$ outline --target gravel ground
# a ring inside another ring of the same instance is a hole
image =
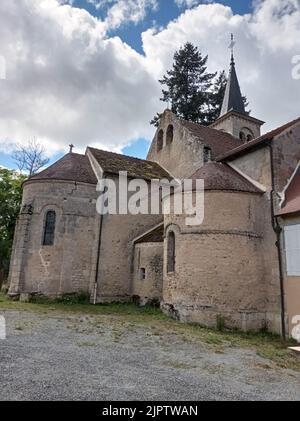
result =
[[[16,311],[4,311],[8,329],[8,338],[0,341],[0,400],[73,400],[99,401],[108,400],[295,400],[300,400],[300,372],[277,368],[270,365],[270,361],[258,357],[253,350],[234,348],[228,348],[221,352],[214,350],[206,343],[189,341],[172,331],[162,334],[148,325],[137,325],[113,316],[84,316],[65,314],[47,315]]]

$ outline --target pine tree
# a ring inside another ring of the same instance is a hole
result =
[[[167,71],[167,73],[159,82],[167,88],[162,90],[163,96],[160,101],[171,103],[171,109],[177,116],[189,121],[197,122],[203,124],[208,124],[210,120],[210,115],[211,111],[208,105],[210,101],[213,81],[217,73],[207,73],[207,64],[208,56],[202,57],[197,47],[190,43],[187,43],[174,54],[174,61],[172,69]],[[151,124],[157,125],[160,116],[156,116],[152,121]]]
[[[207,123],[211,124],[219,118],[221,113],[222,106],[225,94],[226,87],[228,79],[226,75],[225,69],[218,74],[215,80],[211,94],[210,99],[209,107],[210,113],[209,111]],[[244,104],[246,110],[249,105],[248,101],[246,96],[242,96]],[[250,111],[245,111],[249,114],[250,114]]]
[[[208,123],[209,124],[213,123],[215,121],[219,118],[221,112],[223,100],[224,99],[227,82],[228,79],[227,79],[225,71],[223,69],[216,78],[213,87],[210,97],[210,101],[208,105],[209,106]]]

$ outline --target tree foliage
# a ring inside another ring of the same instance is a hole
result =
[[[174,56],[173,66],[159,82],[163,87],[161,101],[168,103],[173,113],[181,118],[207,126],[213,123],[220,115],[227,82],[225,71],[219,73],[208,73],[207,66],[208,56],[203,57],[197,47],[190,43],[187,43],[175,53]],[[158,127],[161,114],[157,114],[150,123]],[[244,98],[245,104],[248,105],[246,98]]]
[[[173,66],[159,82],[167,88],[162,90],[163,97],[160,99],[164,102],[170,103],[172,111],[178,116],[186,120],[204,123],[207,122],[209,114],[208,104],[210,99],[210,92],[215,74],[207,72],[207,64],[208,56],[203,57],[196,46],[190,43],[186,43],[179,51],[175,52]]]
[[[9,260],[12,247],[13,240],[16,221],[19,213],[22,197],[22,183],[25,181],[26,177],[10,170],[0,168],[0,269],[7,269],[7,265]]]

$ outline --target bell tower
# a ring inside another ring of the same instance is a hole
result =
[[[231,43],[229,47],[231,50],[231,58],[230,69],[224,97],[221,112],[219,118],[209,127],[229,133],[235,137],[238,138],[244,143],[261,136],[261,126],[265,123],[251,116],[245,111],[245,107],[235,67],[234,52],[235,41],[234,40],[233,34],[231,34]]]

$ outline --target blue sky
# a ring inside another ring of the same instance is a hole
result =
[[[149,10],[148,13],[143,21],[136,23],[125,23],[115,30],[109,31],[109,36],[118,36],[126,43],[143,55],[141,36],[141,33],[154,26],[159,28],[164,27],[171,21],[177,18],[187,8],[177,6],[174,0],[159,0],[157,11]],[[138,139],[132,144],[122,149],[124,154],[136,156],[141,158],[145,158],[150,143],[145,139]],[[110,6],[107,3],[107,6],[97,10],[95,6],[86,0],[74,0],[72,6],[86,9],[89,13],[101,19],[104,19]],[[235,13],[242,14],[249,13],[251,10],[251,0],[220,0],[219,3],[230,6]],[[6,166],[10,168],[14,168],[14,163],[10,156],[0,152],[0,165]],[[51,158],[51,163],[63,155],[58,153]]]
[[[156,27],[164,27],[171,21],[177,18],[187,8],[177,6],[174,0],[158,0],[159,5],[157,11],[149,10],[145,20],[137,24],[132,24],[124,25],[116,31],[111,31],[109,35],[117,35],[125,42],[137,51],[143,54],[141,38],[141,33],[153,26],[154,21]],[[235,14],[243,14],[251,12],[252,0],[220,0],[215,3],[220,3],[231,7]],[[93,5],[87,3],[86,0],[75,0],[74,6],[86,8],[90,13],[101,18],[104,18],[107,11],[107,7],[101,10],[97,10]]]
[[[262,0],[254,2],[250,0],[221,0],[217,2],[205,0],[44,0],[42,8],[40,0],[19,0],[5,4],[0,1],[0,67],[3,57],[7,63],[8,77],[1,80],[0,68],[0,165],[13,168],[14,164],[10,157],[11,145],[18,142],[23,144],[35,137],[44,145],[51,158],[51,163],[67,152],[69,143],[75,143],[75,151],[83,153],[87,145],[145,158],[155,129],[148,124],[154,114],[163,109],[163,104],[159,101],[161,88],[158,81],[171,65],[174,52],[188,40],[199,46],[204,53],[208,53],[210,70],[228,70],[229,60],[228,42],[231,31],[235,33],[237,39],[236,56],[238,74],[243,92],[247,95],[253,115],[267,122],[264,132],[298,117],[299,83],[291,78],[291,58],[300,53],[300,4],[291,9],[291,0]],[[248,12],[253,14],[253,20],[247,17]],[[221,5],[231,7],[231,13]],[[31,19],[30,25],[23,24]]]

